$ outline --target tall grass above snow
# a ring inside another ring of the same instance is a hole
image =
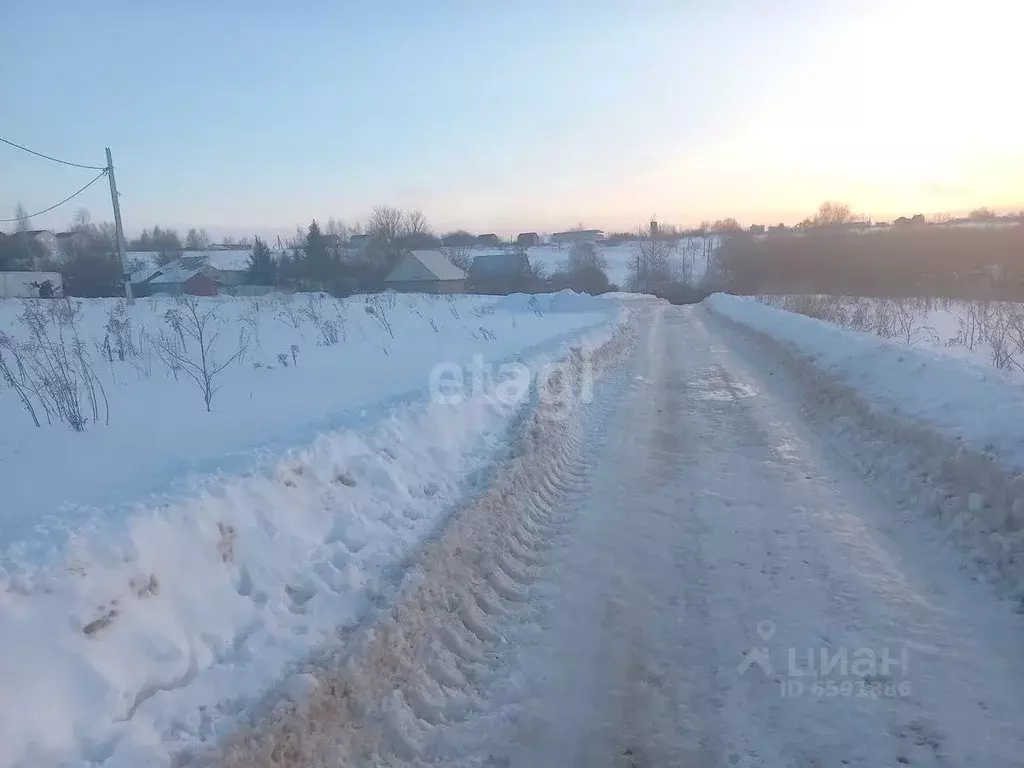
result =
[[[927,297],[883,298],[799,294],[795,295],[761,295],[756,298],[761,303],[825,321],[846,329],[867,333],[919,347],[943,348],[955,354],[1012,374],[1024,375],[1024,305],[1008,302],[959,300]]]

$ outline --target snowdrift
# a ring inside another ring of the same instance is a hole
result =
[[[110,397],[112,414],[135,416],[76,432],[59,423],[34,428],[8,390],[0,395],[7,447],[22,445],[15,461],[0,462],[0,480],[16,502],[0,511],[0,766],[96,765],[120,768],[168,764],[171,753],[218,740],[270,693],[297,697],[306,689],[294,666],[332,648],[406,577],[401,564],[437,531],[461,500],[486,489],[492,460],[507,448],[510,431],[534,407],[539,386],[567,355],[577,361],[612,334],[624,311],[610,301],[562,295],[577,311],[537,312],[526,297],[493,298],[404,296],[393,299],[386,327],[362,307],[365,299],[202,300],[225,320],[224,344],[244,325],[260,340],[245,360],[232,367],[208,414],[191,386],[157,367],[146,377],[145,362],[118,359],[97,368]],[[80,334],[98,336],[116,302],[96,301],[81,305]],[[322,325],[300,314],[310,300],[321,314],[346,318],[345,341],[324,343]],[[136,324],[154,331],[175,302],[144,300],[129,311]],[[461,381],[453,398],[450,376],[439,390],[435,369],[467,368],[480,363],[484,376]],[[0,327],[17,334],[20,303],[0,306]],[[290,344],[302,345],[293,361]]]
[[[989,367],[938,352],[845,330],[820,320],[766,306],[750,298],[716,294],[704,302],[714,312],[756,333],[760,345],[781,345],[785,352],[779,364],[791,369],[801,389],[806,413],[843,446],[847,458],[873,477],[885,477],[889,486],[908,506],[936,516],[945,536],[957,539],[968,553],[973,566],[1016,599],[1024,600],[1024,392],[1016,379]]]

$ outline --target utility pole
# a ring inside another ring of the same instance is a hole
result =
[[[131,276],[128,271],[126,243],[124,236],[121,215],[112,159],[111,151],[109,147],[106,148],[107,169],[114,215],[118,253],[124,281],[126,302],[133,305],[133,298],[131,284]]]

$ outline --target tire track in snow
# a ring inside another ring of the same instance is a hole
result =
[[[542,399],[523,429],[511,459],[498,471],[490,490],[458,512],[440,538],[423,551],[417,576],[382,620],[348,640],[347,649],[312,670],[317,686],[310,696],[280,702],[257,730],[229,737],[220,748],[200,758],[201,765],[237,766],[390,765],[452,760],[473,753],[480,728],[459,730],[458,725],[471,717],[475,724],[493,714],[490,700],[515,645],[506,641],[506,633],[521,631],[537,613],[530,597],[573,513],[566,500],[588,488],[590,461],[584,438],[591,420],[601,418],[609,400],[601,399],[590,409]],[[595,373],[617,368],[630,355],[634,332],[629,325],[593,353],[590,362]],[[571,354],[570,367],[577,384],[581,382],[583,360]]]

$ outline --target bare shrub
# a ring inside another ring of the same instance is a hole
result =
[[[456,320],[460,320],[460,314],[458,310],[457,303],[457,297],[453,295],[449,294],[447,298],[448,307],[449,311]]]
[[[17,346],[12,337],[0,330],[0,376],[15,392],[23,406],[29,414],[37,428],[41,425],[24,382],[26,373],[24,365],[21,360]],[[7,359],[5,355],[9,355],[11,359]],[[18,376],[13,372],[18,370]]]
[[[303,323],[303,315],[302,310],[292,298],[288,296],[282,296],[278,304],[276,316],[279,320],[295,330],[300,329]]]
[[[641,228],[634,243],[629,276],[627,280],[627,291],[644,293],[656,293],[668,287],[674,280],[672,257],[676,252],[677,244],[673,241],[664,240],[654,237],[648,232]]]
[[[339,342],[341,335],[338,323],[334,320],[325,317],[323,307],[326,298],[321,294],[312,294],[307,297],[306,304],[302,311],[318,330],[319,336],[319,342],[321,346],[333,346]]]
[[[131,318],[127,316],[126,308],[123,302],[118,301],[108,312],[105,328],[107,344],[112,353],[116,353],[119,360],[123,363],[128,356],[133,356],[137,353],[134,344]]]
[[[220,374],[230,365],[244,357],[248,341],[244,330],[240,330],[237,345],[228,357],[218,363],[215,346],[225,325],[217,311],[215,303],[204,307],[198,297],[184,296],[179,299],[177,307],[166,312],[165,321],[171,331],[163,330],[153,341],[158,355],[167,367],[176,373],[180,371],[193,381],[201,391],[207,412],[211,412],[211,400],[220,387],[215,383]]]
[[[927,303],[914,299],[901,299],[899,300],[890,300],[893,306],[895,322],[895,336],[908,345],[912,345],[919,342],[938,343],[938,338],[933,328],[924,324],[928,310]]]
[[[369,315],[388,333],[393,341],[395,337],[390,321],[390,318],[395,306],[395,294],[388,292],[367,296],[364,311]]]
[[[1024,314],[1007,304],[994,305],[986,316],[987,326],[984,331],[986,342],[990,348],[992,365],[999,370],[1011,370],[1020,371],[1024,370]]]
[[[93,424],[99,421],[99,403],[103,402],[105,423],[109,424],[109,405],[103,387],[93,368],[92,361],[80,336],[78,323],[81,317],[81,305],[65,298],[41,303],[28,301],[18,320],[28,330],[29,340],[18,345],[17,365],[21,368],[20,384],[23,392],[31,391],[40,402],[49,422],[55,417],[77,431],[83,431],[91,416]]]

